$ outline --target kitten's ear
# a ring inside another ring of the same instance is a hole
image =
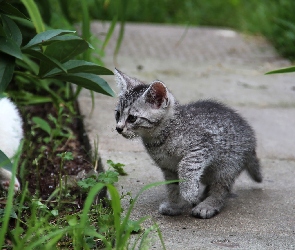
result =
[[[151,104],[154,108],[167,107],[168,103],[168,91],[165,85],[160,81],[154,81],[146,91],[143,95],[146,102]]]
[[[130,77],[122,72],[115,68],[115,70],[114,72],[117,84],[120,90],[119,96],[125,93],[128,89],[133,88],[137,85],[140,84],[142,84],[138,79]]]

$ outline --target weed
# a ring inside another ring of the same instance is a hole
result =
[[[130,235],[135,232],[141,232],[141,224],[147,217],[134,221],[130,220],[130,215],[135,204],[140,194],[149,188],[167,183],[161,182],[152,184],[145,186],[133,200],[125,215],[122,214],[121,198],[116,188],[112,184],[92,183],[82,211],[71,215],[62,213],[57,209],[51,209],[44,203],[39,200],[31,199],[27,196],[27,185],[24,189],[18,203],[13,207],[13,186],[10,185],[7,202],[4,210],[0,210],[2,216],[0,234],[0,245],[4,246],[4,239],[6,235],[13,244],[14,249],[45,249],[60,248],[87,249],[101,247],[108,249],[125,249],[132,244],[132,249],[143,247],[149,233],[156,230],[165,250],[161,234],[157,225],[155,224],[138,235],[137,239],[131,243],[130,240]],[[108,201],[110,205],[105,207],[100,204],[96,205],[93,202],[97,194],[106,185],[112,199]],[[12,231],[8,232],[8,221],[13,218],[16,222]],[[22,213],[27,214],[24,218]],[[61,156],[66,157],[67,153]],[[25,200],[27,204],[24,206]]]
[[[107,160],[107,164],[113,168],[118,174],[123,176],[126,175],[127,175],[127,174],[123,168],[125,165],[121,163],[115,163],[111,160]]]

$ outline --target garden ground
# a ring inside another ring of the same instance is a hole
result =
[[[295,249],[295,150],[295,87],[294,74],[274,75],[264,75],[267,71],[288,65],[289,63],[278,56],[273,49],[263,38],[246,36],[230,30],[210,28],[188,28],[177,26],[137,24],[127,24],[125,28],[125,36],[115,65],[113,59],[116,36],[114,36],[106,52],[106,66],[111,69],[115,67],[128,74],[148,82],[158,79],[164,81],[181,103],[202,99],[217,99],[231,106],[247,119],[256,131],[258,144],[257,154],[261,160],[264,178],[262,184],[255,183],[244,173],[238,178],[226,205],[219,215],[209,220],[194,219],[187,213],[181,216],[173,217],[162,216],[157,211],[159,203],[165,198],[165,190],[163,186],[148,190],[141,196],[133,212],[133,217],[138,218],[148,215],[153,219],[146,223],[157,222],[161,229],[167,249],[223,249],[227,247],[234,249]],[[144,185],[163,180],[162,174],[149,157],[139,142],[126,140],[115,131],[114,109],[116,100],[99,94],[95,95],[95,109],[91,117],[91,97],[88,91],[84,91],[79,98],[80,106],[87,132],[92,142],[99,136],[99,152],[105,165],[107,159],[126,164],[127,177],[120,177],[118,187],[135,195]],[[93,23],[92,30],[97,36],[101,36],[107,28],[107,24]],[[153,244],[153,249],[161,249],[159,240],[155,237]],[[106,78],[113,88],[117,90],[113,78]]]

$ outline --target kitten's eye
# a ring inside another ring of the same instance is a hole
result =
[[[118,121],[120,117],[120,112],[118,111],[116,111],[115,116],[116,121]]]
[[[137,117],[132,115],[129,115],[127,119],[128,122],[133,123],[137,120]]]

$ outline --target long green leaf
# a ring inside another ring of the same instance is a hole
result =
[[[29,92],[23,90],[21,91],[10,91],[11,95],[12,95],[17,98],[19,104],[26,106],[27,105],[33,105],[43,103],[48,103],[52,102],[52,98],[51,97],[47,97],[35,95]]]
[[[0,51],[2,51],[2,52],[17,58],[22,59],[22,53],[20,49],[20,48],[15,41],[8,37],[0,37]]]
[[[9,15],[15,16],[21,18],[28,19],[25,15],[16,8],[10,4],[6,2],[0,4],[0,10],[1,10],[5,13]]]
[[[45,31],[36,35],[35,37],[30,40],[28,44],[23,47],[23,49],[25,49],[33,47],[37,45],[48,45],[47,41],[54,38],[54,37],[66,34],[75,33],[75,31],[59,29],[53,29],[55,30],[51,30]]]
[[[108,27],[108,31],[103,43],[102,48],[102,50],[104,50],[108,43],[114,31],[116,24],[118,20],[118,16],[117,15],[115,16],[114,17],[109,28]]]
[[[15,160],[11,171],[12,175],[12,179],[11,179],[8,191],[8,197],[6,202],[4,218],[3,219],[0,230],[0,246],[3,246],[5,235],[7,234],[9,219],[10,221],[10,215],[12,210],[13,204],[14,189],[15,177],[17,170],[19,155],[19,151],[17,155],[15,158],[17,160]]]
[[[82,239],[84,235],[82,234],[88,233],[89,235],[94,234],[94,235],[96,234],[92,231],[91,233],[89,230],[85,230],[86,228],[87,223],[88,219],[88,214],[90,210],[92,204],[96,196],[105,186],[106,185],[102,183],[98,183],[92,187],[88,194],[84,204],[83,211],[80,222],[77,229],[80,230],[81,237]],[[102,240],[106,246],[107,249],[111,249],[111,244],[107,241],[106,241],[105,237],[100,238],[98,234],[95,235]]]
[[[113,91],[105,80],[96,75],[89,73],[73,73],[71,74],[61,75],[54,77],[57,79],[77,84],[79,86],[100,93],[110,96],[115,96],[114,92]]]
[[[82,6],[82,14],[83,12],[82,19],[82,37],[87,41],[91,40],[90,39],[90,21],[88,9],[88,2],[86,1],[80,1],[80,2]],[[90,59],[90,50],[86,50],[83,54],[83,59],[89,61]]]
[[[291,66],[291,67],[284,68],[276,70],[270,71],[264,74],[266,74],[266,75],[270,74],[285,73],[290,73],[295,72],[295,66]]]
[[[46,55],[43,53],[39,51],[31,49],[26,49],[28,50],[24,50],[24,54],[25,53],[39,60],[40,60],[41,64],[40,62],[41,66],[42,64],[46,65],[46,68],[51,69],[57,67],[62,70],[62,71],[66,73],[67,71],[59,61],[58,61],[54,58],[50,56]],[[40,66],[40,68],[39,75],[41,76],[47,72],[40,71],[42,70]]]
[[[25,54],[23,54],[23,60],[19,60],[19,59],[16,60],[16,64],[24,68],[25,69],[26,69],[33,72],[36,76],[38,74],[39,70],[39,66],[36,62],[31,59]]]
[[[71,60],[69,61],[64,63],[63,66],[67,71],[69,73],[91,73],[99,75],[113,75],[113,72],[110,70],[104,67],[98,65],[94,63],[81,60]],[[44,77],[51,77],[62,73],[62,71],[56,68],[44,75]]]
[[[5,91],[13,76],[15,64],[15,58],[8,55],[4,54],[0,52],[0,93]]]
[[[18,24],[19,24],[24,27],[26,27],[30,29],[34,29],[34,26],[32,22],[28,19],[22,18],[15,16],[8,16],[13,20]]]
[[[12,19],[11,19],[7,16],[3,14],[1,16],[3,24],[3,27],[7,37],[8,37],[15,41],[18,46],[20,46],[22,42],[22,34],[19,28]]]
[[[114,58],[116,58],[119,52],[121,45],[121,44],[123,40],[125,28],[126,16],[127,11],[128,3],[129,0],[121,0],[120,3],[119,9],[120,23],[119,37],[118,37],[116,45],[114,54]]]
[[[45,27],[41,16],[37,6],[34,1],[35,0],[21,0],[21,1],[25,6],[34,25],[37,33],[40,33],[45,31]]]
[[[0,168],[3,168],[11,172],[12,172],[12,164],[10,160],[1,150],[0,148]],[[2,117],[1,119],[3,119]]]
[[[107,185],[109,193],[110,193],[111,197],[111,205],[113,210],[114,220],[114,224],[116,235],[116,240],[115,245],[116,243],[116,249],[123,249],[124,247],[121,243],[121,239],[124,233],[123,229],[124,230],[121,226],[121,211],[120,196],[118,192],[115,187],[111,185]]]

